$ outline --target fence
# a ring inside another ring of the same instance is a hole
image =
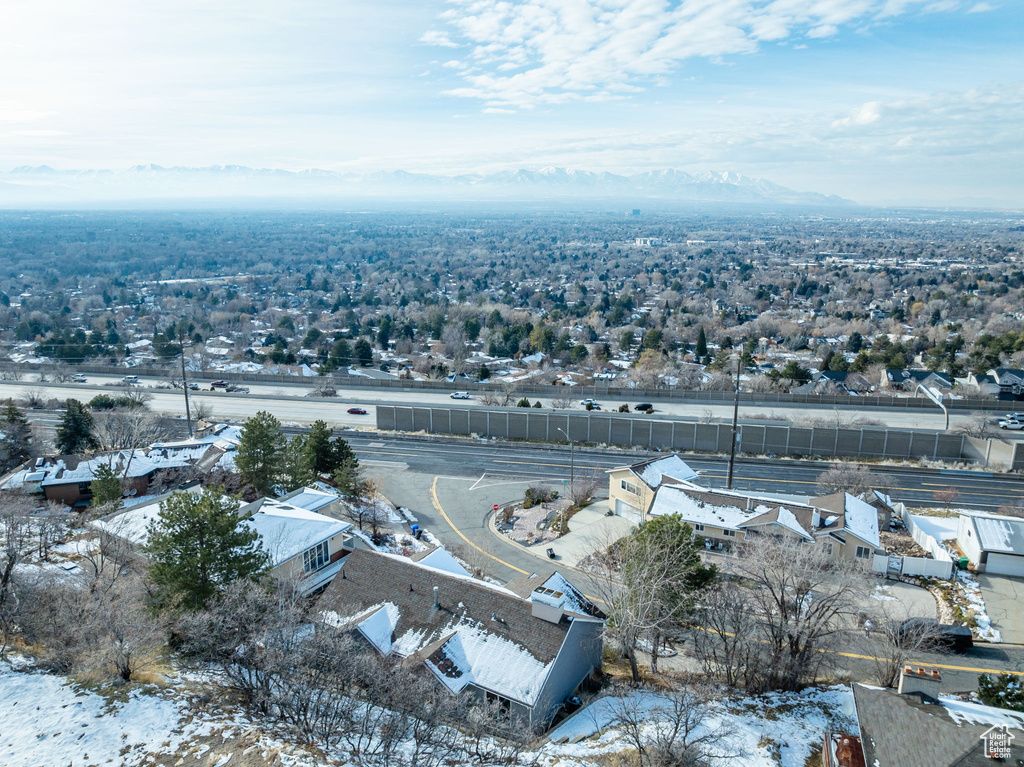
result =
[[[950,561],[917,557],[893,556],[881,554],[875,554],[873,561],[872,571],[896,577],[902,575],[932,577],[951,580],[955,577],[955,565]]]
[[[659,420],[641,416],[562,412],[536,412],[531,409],[465,409],[377,405],[376,409],[377,427],[382,430],[482,436],[518,440],[604,444],[651,449],[728,453],[731,446],[731,425],[725,424]],[[925,433],[871,428],[855,429],[748,425],[740,427],[738,450],[744,453],[798,457],[807,456],[829,457],[927,459],[945,461],[963,461],[965,436],[945,433]]]
[[[517,396],[578,397],[601,397],[631,403],[665,400],[700,403],[732,403],[734,394],[730,391],[702,391],[667,388],[633,388],[602,383],[571,387],[534,383],[517,383],[514,388]],[[740,399],[743,406],[760,405],[806,404],[815,407],[852,407],[860,409],[938,410],[931,401],[922,397],[898,397],[883,395],[820,395],[750,392],[742,392]],[[443,391],[464,390],[472,392],[502,391],[502,384],[464,380],[453,383],[446,380],[422,381],[389,378],[383,379],[341,372],[328,376],[336,386],[402,391]],[[189,373],[189,377],[198,380],[256,381],[278,383],[310,382],[311,376],[279,375],[203,371]],[[136,375],[162,377],[173,375],[171,368],[154,366],[127,369],[122,367],[84,364],[73,366],[74,372],[122,375],[129,372]],[[1013,403],[991,397],[948,400],[943,402],[949,410],[999,412],[1013,407]],[[30,372],[52,372],[53,365],[8,365],[6,369]]]

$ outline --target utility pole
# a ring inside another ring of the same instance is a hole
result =
[[[574,487],[574,443],[565,430],[561,429],[560,427],[556,427],[556,429],[565,435],[570,447],[570,497]]]
[[[731,489],[733,484],[735,456],[736,455],[738,424],[738,413],[740,389],[740,375],[742,355],[738,355],[734,390],[734,408],[731,435],[731,448],[728,468],[727,489]]]
[[[189,438],[193,438],[194,434],[190,412],[190,407],[188,383],[186,375],[185,354],[184,336],[179,330],[179,341],[181,356],[182,383],[185,401],[186,422]]]

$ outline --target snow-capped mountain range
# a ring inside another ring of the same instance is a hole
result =
[[[23,203],[202,198],[334,198],[385,197],[430,199],[517,200],[564,198],[656,199],[750,203],[766,202],[811,205],[844,205],[850,202],[837,196],[791,190],[771,182],[733,172],[706,171],[694,174],[673,169],[649,171],[628,175],[549,167],[537,171],[519,170],[482,174],[442,175],[412,173],[400,170],[360,174],[313,169],[300,171],[249,168],[244,166],[166,167],[149,164],[121,170],[56,170],[47,166],[24,166],[0,173],[0,203],[8,207]]]

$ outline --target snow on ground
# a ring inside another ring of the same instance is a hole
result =
[[[63,677],[31,670],[31,663],[16,656],[10,662],[0,662],[0,763],[6,767],[132,767],[143,763],[150,754],[172,754],[191,749],[192,740],[216,733],[231,738],[252,727],[251,722],[216,711],[192,718],[187,700],[173,688],[131,689],[109,686],[103,695],[72,683]],[[279,753],[281,764],[291,767],[312,767],[314,760],[292,753]],[[264,737],[260,739],[260,746],[268,750],[294,752],[293,748]],[[198,747],[208,751],[211,745]]]
[[[911,518],[917,527],[926,534],[940,541],[956,538],[959,521],[959,517],[937,517],[929,516],[911,515]]]
[[[968,604],[968,609],[974,615],[977,625],[974,630],[979,638],[995,643],[1002,642],[1000,631],[991,626],[991,620],[986,611],[986,606],[980,590],[980,584],[974,575],[966,571],[957,571],[957,578],[956,582]]]
[[[736,755],[728,763],[751,767],[803,767],[813,747],[820,743],[825,730],[836,725],[837,720],[847,720],[838,728],[855,732],[853,697],[849,687],[833,687],[825,689],[811,689],[798,693],[783,693],[747,697],[731,701],[717,701],[708,705],[708,718],[703,727],[736,735],[732,741],[721,746]],[[598,754],[618,751],[628,747],[614,728],[615,712],[621,698],[602,698],[564,722],[551,735],[552,742],[543,747],[542,753],[549,765],[563,767],[578,764]],[[639,692],[624,697],[631,704],[635,703],[652,723],[664,702],[657,693]],[[572,741],[584,737],[577,743],[553,741]]]

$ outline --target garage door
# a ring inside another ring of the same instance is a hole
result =
[[[615,506],[615,513],[627,520],[635,524],[640,524],[642,521],[642,514],[639,509],[624,502],[620,499],[616,499]]]
[[[986,565],[985,572],[995,574],[999,574],[1024,577],[1024,556],[1017,555],[1001,554],[989,552]]]

